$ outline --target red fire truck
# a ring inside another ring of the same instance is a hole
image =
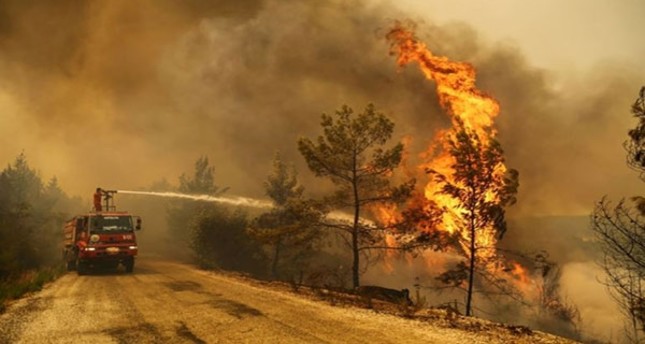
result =
[[[91,269],[99,267],[116,268],[120,265],[124,266],[127,273],[133,272],[135,260],[138,251],[135,230],[141,230],[141,218],[122,211],[116,211],[113,201],[113,197],[116,191],[112,190],[101,190],[104,203],[100,211],[93,210],[87,214],[75,216],[64,224],[64,247],[63,256],[69,270],[76,270],[79,275],[87,274]]]

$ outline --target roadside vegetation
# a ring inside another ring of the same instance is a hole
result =
[[[40,289],[45,283],[61,275],[61,247],[60,243],[62,224],[71,212],[81,207],[81,199],[71,198],[64,193],[55,177],[44,183],[38,172],[30,167],[24,153],[17,156],[15,160],[0,172],[0,242],[2,246],[0,253],[0,306],[9,300],[20,297],[24,293]]]
[[[402,143],[387,144],[394,132],[395,123],[369,104],[362,113],[344,105],[332,115],[322,114],[321,134],[314,139],[302,138],[297,142],[298,149],[310,170],[317,177],[327,179],[336,188],[326,195],[308,198],[292,162],[285,161],[277,153],[263,183],[266,195],[274,206],[270,209],[245,209],[214,203],[187,200],[173,201],[168,208],[168,225],[176,242],[185,242],[195,263],[204,268],[239,272],[264,280],[279,281],[290,286],[292,291],[313,290],[323,298],[366,299],[371,306],[373,297],[363,297],[360,290],[377,290],[388,299],[405,300],[402,313],[409,317],[430,307],[445,309],[453,316],[473,316],[475,308],[482,316],[482,307],[474,307],[473,296],[478,295],[488,304],[521,314],[533,314],[544,324],[557,324],[559,334],[579,339],[578,325],[581,319],[575,305],[567,302],[561,295],[556,265],[546,259],[547,253],[533,257],[523,254],[527,274],[521,278],[535,278],[545,292],[534,300],[525,298],[515,285],[511,262],[493,247],[483,247],[478,237],[494,230],[495,240],[500,240],[507,228],[503,209],[514,202],[518,186],[518,173],[511,169],[502,174],[494,171],[504,160],[502,148],[492,137],[481,137],[462,128],[452,139],[449,152],[456,162],[452,166],[455,176],[428,169],[427,177],[439,185],[437,193],[454,200],[461,212],[460,220],[453,222],[460,230],[450,235],[438,228],[443,215],[454,210],[420,200],[422,193],[407,173],[398,173],[403,157]],[[362,284],[361,277],[371,266],[384,263],[386,255],[393,259],[417,256],[427,251],[452,252],[453,265],[434,266],[435,281],[425,285],[415,282],[416,295],[410,295],[408,289],[398,290]],[[198,195],[225,196],[229,189],[217,185],[214,168],[203,155],[195,163],[193,172],[181,174],[176,191]],[[437,288],[458,297],[462,293],[465,302],[433,303],[429,297]],[[385,219],[378,214],[382,209],[400,214]]]
[[[394,132],[394,122],[369,104],[361,114],[344,105],[333,115],[322,115],[322,134],[314,140],[303,138],[297,142],[298,150],[312,173],[331,182],[335,189],[328,194],[309,199],[292,162],[286,161],[277,152],[264,181],[258,180],[272,204],[271,208],[254,209],[193,200],[164,201],[169,239],[202,268],[238,272],[262,280],[277,281],[298,294],[304,291],[334,303],[342,299],[373,309],[376,300],[388,302],[402,315],[408,317],[423,315],[430,308],[443,309],[452,323],[484,311],[473,305],[481,300],[510,314],[532,314],[545,329],[580,340],[580,311],[560,292],[561,269],[545,252],[534,256],[520,252],[499,252],[494,245],[508,229],[505,219],[505,207],[513,204],[518,187],[518,172],[511,170],[495,171],[504,160],[502,148],[492,137],[480,137],[464,128],[456,131],[449,144],[453,173],[426,168],[426,177],[438,186],[435,194],[449,198],[457,205],[452,209],[433,203],[420,203],[420,189],[406,173],[397,174],[403,159],[403,144],[387,145]],[[0,264],[0,304],[40,288],[63,273],[60,258],[60,232],[65,218],[82,208],[81,200],[66,196],[55,177],[44,183],[38,172],[30,167],[24,154],[20,155],[0,173]],[[643,196],[635,196],[632,203],[622,201],[614,208],[603,198],[594,210],[592,228],[605,255],[601,265],[608,275],[606,281],[629,321],[628,336],[634,343],[643,339],[643,215]],[[435,285],[422,285],[416,279],[413,298],[407,289],[399,290],[361,284],[361,276],[375,263],[384,263],[385,257],[406,259],[435,251],[452,253],[449,263],[433,267]],[[151,188],[196,195],[225,196],[230,191],[217,183],[215,169],[206,155],[196,160],[192,171],[179,175],[177,187],[165,181]],[[627,146],[630,166],[643,175],[643,93],[632,110],[641,123],[631,133]],[[437,286],[465,299],[445,304],[435,304],[426,292]],[[452,222],[457,231],[441,235],[439,220],[450,211],[461,216]],[[535,300],[517,290],[527,285],[537,287],[538,294]],[[399,214],[385,219],[378,215],[381,208]],[[480,243],[480,236],[491,234],[491,240]],[[522,326],[510,329],[531,332]],[[360,290],[379,291],[365,295]],[[516,254],[516,260],[508,259],[508,254]]]
[[[276,154],[263,182],[258,180],[272,204],[272,208],[254,209],[193,200],[168,200],[154,206],[165,210],[169,239],[176,247],[184,247],[182,259],[189,258],[201,268],[239,272],[263,280],[282,281],[296,292],[300,289],[327,290],[332,295],[355,295],[369,305],[384,295],[386,301],[394,299],[402,314],[409,317],[433,305],[427,295],[419,292],[429,287],[415,283],[416,297],[411,300],[409,291],[367,286],[360,282],[362,274],[393,252],[400,258],[430,250],[464,252],[463,247],[472,247],[476,224],[495,224],[505,231],[502,204],[490,204],[478,199],[471,218],[468,229],[472,235],[458,240],[435,235],[437,219],[447,209],[428,207],[419,208],[414,197],[419,195],[414,179],[397,172],[403,159],[403,144],[389,144],[396,124],[369,104],[363,112],[358,113],[346,105],[331,115],[321,115],[321,135],[312,140],[304,137],[297,142],[298,149],[313,175],[329,180],[336,188],[326,195],[309,198],[293,164]],[[55,178],[45,183],[37,172],[28,165],[26,155],[22,154],[0,174],[0,240],[7,245],[0,254],[0,299],[8,300],[38,289],[61,274],[60,247],[61,231],[64,220],[82,208],[82,201],[66,196]],[[216,177],[216,171],[206,155],[196,160],[192,170],[178,176],[176,186],[163,180],[150,188],[196,195],[226,196],[229,191]],[[483,272],[481,258],[473,249],[460,256],[464,270],[447,272],[451,277],[447,287],[463,292],[467,301],[465,309],[460,302],[446,308],[452,317],[461,314],[472,315],[471,300],[475,287],[480,294],[487,290],[486,279],[473,280],[474,274]],[[503,158],[501,148],[492,152],[473,144],[461,149],[455,142],[454,152],[459,163],[459,156],[491,158],[489,169]],[[516,175],[509,179],[493,180],[505,196],[498,199],[511,200],[517,186]],[[465,204],[473,204],[474,197],[454,186],[444,186],[441,191]],[[478,170],[476,165],[465,162],[462,174],[482,183],[490,182],[477,177],[490,174]],[[385,221],[376,214],[383,207],[401,212],[401,216]],[[379,290],[377,295],[362,296],[359,290]],[[429,172],[440,183],[448,179]],[[437,280],[442,279],[441,268],[437,267]]]
[[[4,280],[0,285],[0,313],[4,311],[5,303],[11,300],[17,299],[28,293],[38,291],[47,283],[55,280],[66,272],[66,270],[62,264],[46,266],[34,270],[25,271],[16,277]]]

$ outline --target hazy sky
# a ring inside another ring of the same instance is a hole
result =
[[[394,20],[416,20],[418,36],[437,54],[472,63],[478,71],[477,86],[500,101],[501,111],[497,124],[508,165],[520,171],[520,190],[511,215],[590,214],[594,203],[606,194],[619,198],[643,193],[643,183],[625,165],[624,143],[628,129],[635,125],[628,111],[645,81],[645,1],[641,0],[253,0],[112,0],[108,1],[48,0],[0,0],[0,167],[4,167],[23,151],[45,180],[57,175],[63,189],[88,200],[96,187],[131,190],[146,187],[163,178],[176,185],[180,174],[192,171],[194,161],[206,154],[215,168],[216,184],[230,187],[229,195],[264,197],[262,183],[270,169],[274,153],[279,149],[284,159],[295,164],[309,196],[331,191],[328,184],[311,175],[295,145],[300,136],[315,138],[320,132],[320,116],[347,104],[360,111],[370,101],[396,122],[394,141],[411,136],[410,157],[417,160],[437,131],[449,123],[437,102],[434,84],[425,79],[414,65],[398,69],[384,36]]]
[[[399,7],[413,10],[417,18],[424,18],[438,23],[465,22],[474,27],[485,38],[492,41],[511,42],[518,45],[532,63],[542,67],[559,69],[570,68],[591,68],[597,63],[604,60],[621,61],[642,65],[645,61],[645,2],[640,0],[539,0],[535,1],[521,0],[494,0],[490,1],[476,0],[398,0]]]
[[[626,197],[643,186],[625,166],[622,144],[633,122],[628,111],[645,79],[644,1],[410,1],[361,0],[343,1],[251,0],[206,2],[198,0],[116,0],[105,2],[0,0],[0,164],[8,165],[22,150],[46,180],[56,175],[65,190],[88,198],[94,188],[138,189],[162,178],[176,184],[180,173],[191,172],[194,160],[206,154],[215,166],[217,183],[242,196],[263,197],[262,181],[270,170],[272,155],[278,150],[300,170],[301,179],[312,193],[320,195],[328,185],[311,176],[295,146],[299,136],[314,137],[320,133],[320,113],[331,113],[345,103],[359,110],[371,102],[396,121],[395,139],[414,137],[410,155],[417,158],[437,130],[449,122],[437,103],[433,83],[426,81],[415,67],[397,68],[383,35],[394,20],[412,19],[418,23],[418,35],[436,53],[473,63],[479,71],[478,86],[499,100],[502,110],[497,124],[509,165],[521,171],[517,212],[533,214],[587,213],[595,201],[607,193]]]

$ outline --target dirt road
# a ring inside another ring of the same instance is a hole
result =
[[[324,303],[304,299],[288,293],[254,286],[236,278],[198,270],[187,265],[144,258],[138,261],[133,275],[120,272],[102,273],[80,277],[73,273],[67,274],[40,292],[12,304],[0,318],[0,343],[288,343],[489,343],[490,339],[477,334],[445,328],[437,328],[429,324],[372,312],[368,310],[333,307]]]

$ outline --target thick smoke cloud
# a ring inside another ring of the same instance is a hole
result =
[[[319,115],[347,104],[359,110],[370,101],[397,121],[397,138],[413,136],[412,157],[426,146],[434,131],[448,122],[437,106],[432,83],[425,81],[414,65],[398,71],[382,36],[394,19],[407,17],[389,6],[361,2],[233,1],[166,1],[86,3],[82,2],[0,1],[0,74],[0,97],[3,145],[2,160],[8,161],[22,150],[47,175],[57,175],[65,187],[79,194],[99,185],[118,188],[137,188],[164,177],[174,181],[201,154],[209,155],[217,170],[219,183],[232,187],[232,192],[261,197],[260,179],[266,175],[273,152],[278,150],[300,167],[302,177],[313,182],[295,148],[297,137],[318,135]],[[467,25],[435,26],[424,23],[417,31],[436,53],[472,62],[478,67],[480,87],[500,100],[502,109],[498,127],[510,166],[521,171],[521,191],[517,211],[525,214],[585,212],[593,200],[615,188],[619,194],[633,186],[623,168],[620,145],[630,124],[627,110],[639,83],[633,71],[606,66],[565,86],[554,85],[548,73],[531,67],[515,47],[483,43]]]
[[[45,177],[56,175],[65,190],[87,197],[96,186],[132,190],[165,178],[174,183],[178,175],[189,170],[200,155],[208,155],[216,170],[217,184],[231,187],[230,193],[254,197],[263,196],[262,185],[276,150],[298,167],[303,182],[312,193],[322,193],[330,186],[311,177],[296,149],[297,137],[318,135],[320,114],[347,104],[360,111],[370,101],[396,121],[396,140],[411,136],[411,166],[437,130],[449,123],[437,104],[433,84],[425,80],[415,65],[398,70],[383,35],[394,20],[408,17],[391,5],[363,1],[193,0],[118,0],[98,2],[0,0],[0,161],[7,163],[24,150],[32,165],[40,169]],[[464,23],[439,26],[423,22],[417,32],[435,53],[474,63],[478,70],[480,88],[500,100],[499,135],[510,167],[520,170],[520,195],[511,215],[582,214],[589,212],[593,202],[606,193],[630,196],[641,183],[625,166],[621,145],[632,122],[627,112],[642,82],[643,70],[629,65],[604,63],[584,75],[557,76],[531,66],[515,45],[486,42]]]
[[[384,111],[415,113],[433,108],[432,100],[411,96],[410,88],[432,89],[416,75],[416,84],[399,79],[386,54],[387,48],[376,32],[381,24],[376,13],[360,16],[356,11],[358,5],[305,5],[297,3],[225,2],[206,7],[199,2],[137,2],[117,1],[100,4],[29,2],[2,3],[3,18],[1,68],[5,76],[2,87],[4,137],[10,136],[2,156],[6,161],[22,149],[48,173],[58,175],[63,183],[78,193],[99,185],[136,187],[162,177],[174,178],[187,168],[198,155],[207,154],[218,168],[221,183],[232,186],[236,192],[253,193],[261,183],[257,179],[265,174],[273,151],[278,149],[295,161],[295,141],[300,134],[314,134],[320,113],[347,103],[359,108],[376,99],[382,99]],[[432,122],[432,116],[422,122]]]

